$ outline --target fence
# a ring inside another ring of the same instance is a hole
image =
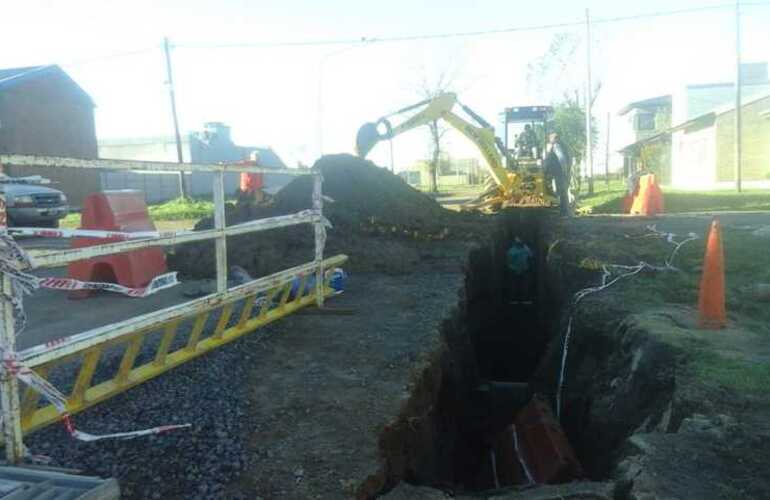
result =
[[[312,209],[293,214],[252,221],[226,227],[223,176],[229,172],[267,172],[262,168],[244,165],[213,165],[111,160],[88,160],[20,155],[0,155],[0,164],[19,166],[53,166],[61,168],[95,168],[111,170],[184,171],[213,173],[214,213],[214,229],[194,232],[172,232],[77,249],[38,252],[29,256],[29,267],[33,269],[62,266],[74,261],[155,246],[166,246],[215,239],[216,263],[216,292],[195,300],[19,351],[15,350],[15,323],[18,313],[10,299],[14,296],[14,284],[8,271],[3,273],[0,292],[5,299],[0,302],[0,346],[3,358],[3,369],[0,375],[0,399],[6,455],[9,462],[18,462],[24,455],[23,435],[64,418],[96,404],[304,307],[314,304],[321,307],[325,297],[334,293],[323,270],[339,266],[348,258],[343,255],[323,259],[327,222],[324,218],[321,172],[288,169],[268,172],[290,175],[314,175]],[[227,287],[227,237],[299,224],[312,224],[315,238],[315,251],[313,261],[231,288]],[[45,377],[54,366],[80,360],[80,365],[71,390],[58,408],[54,401],[41,402],[41,391],[32,384],[20,395],[18,380],[20,372]],[[123,349],[118,369],[109,379],[94,383],[94,373],[106,350]],[[160,332],[160,339],[150,360],[137,365],[138,356],[149,335]],[[5,198],[0,195],[0,232],[5,233]],[[186,338],[178,339],[186,319],[192,323]],[[210,333],[206,327],[213,318],[216,324]]]

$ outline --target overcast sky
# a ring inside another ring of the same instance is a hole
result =
[[[325,153],[351,151],[358,126],[419,99],[415,89],[419,82],[448,69],[456,73],[456,86],[462,101],[493,122],[504,107],[539,103],[544,98],[527,85],[527,64],[544,53],[555,33],[572,32],[584,43],[584,26],[489,35],[370,44],[282,47],[202,48],[214,45],[339,40],[491,30],[584,21],[586,7],[596,19],[726,4],[712,0],[649,0],[645,2],[575,1],[445,0],[371,2],[359,0],[250,0],[83,1],[3,0],[3,27],[0,31],[0,67],[60,63],[96,101],[97,133],[99,137],[130,137],[172,134],[161,46],[163,36],[171,38],[179,114],[183,131],[198,130],[205,121],[226,121],[240,145],[269,145],[288,161],[312,162],[319,155],[321,136]],[[728,9],[630,21],[597,23],[592,26],[593,75],[603,85],[594,109],[604,132],[607,112],[617,121],[617,110],[628,102],[674,91],[688,83],[732,81],[734,73],[734,13]],[[744,61],[770,60],[770,5],[744,7],[743,28]],[[417,130],[394,141],[396,164],[400,168],[427,154],[425,135]],[[563,78],[578,84],[585,74],[585,49],[582,45]],[[462,137],[450,135],[450,153],[458,157],[476,154]],[[388,161],[385,146],[374,150],[374,160]],[[617,134],[611,137],[614,149],[626,139]],[[324,110],[319,127],[319,102]]]

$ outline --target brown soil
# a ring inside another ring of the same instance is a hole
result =
[[[444,209],[431,197],[409,186],[399,177],[369,161],[346,154],[323,156],[315,165],[323,174],[323,193],[335,202],[325,202],[324,213],[334,227],[328,231],[325,255],[344,253],[351,257],[346,269],[355,272],[405,273],[418,269],[426,259],[444,259],[442,247],[430,244],[436,241],[472,241],[485,231],[486,219],[479,214],[454,212]],[[293,265],[298,265],[312,260],[314,241],[312,228],[303,225],[235,237],[228,240],[228,263],[240,265],[254,276],[262,276]],[[226,219],[229,225],[272,216],[296,213],[311,207],[312,177],[298,177],[279,192],[270,205],[257,207],[246,203],[227,204]],[[214,259],[213,242],[181,246],[169,258],[171,267],[190,277],[210,278]],[[213,220],[208,218],[197,223],[196,230],[213,228]]]
[[[231,489],[249,498],[419,498],[434,492],[403,485],[432,486],[461,498],[466,490],[457,482],[456,454],[466,448],[458,432],[469,389],[478,383],[485,366],[478,362],[477,340],[487,329],[519,338],[519,342],[500,347],[498,355],[528,369],[521,379],[545,395],[554,396],[569,297],[577,290],[598,281],[595,261],[633,265],[640,260],[659,264],[671,249],[664,241],[641,238],[649,221],[629,219],[579,219],[552,226],[537,238],[536,252],[544,274],[538,279],[538,322],[517,313],[506,316],[493,311],[505,305],[499,293],[505,286],[502,256],[513,235],[522,232],[532,211],[494,218],[449,212],[384,169],[345,154],[321,158],[317,165],[325,176],[324,193],[336,200],[324,209],[335,228],[329,231],[326,254],[346,253],[352,258],[346,269],[355,271],[345,294],[332,302],[353,309],[353,315],[295,315],[275,325],[275,335],[261,345],[262,356],[250,375],[253,433],[249,438],[257,464]],[[644,273],[585,300],[577,311],[569,353],[564,398],[564,426],[591,480],[605,481],[590,492],[577,491],[586,484],[565,489],[497,492],[495,498],[766,498],[770,490],[767,394],[755,391],[737,392],[718,381],[702,379],[704,355],[730,350],[731,355],[751,360],[767,350],[767,326],[757,326],[748,315],[734,315],[730,320],[762,329],[761,335],[733,333],[728,342],[709,342],[682,318],[693,312],[670,308],[691,302],[702,246],[694,244],[680,252],[681,272],[662,275]],[[229,239],[229,260],[257,276],[312,260],[312,230],[303,226]],[[299,178],[283,190],[270,207],[231,206],[227,215],[230,224],[267,216],[297,212],[310,207],[311,179]],[[213,269],[213,245],[196,245],[178,252],[171,264],[188,274],[198,275],[197,269]],[[702,221],[676,220],[675,233],[698,231]],[[211,221],[202,221],[198,228],[211,227]]]

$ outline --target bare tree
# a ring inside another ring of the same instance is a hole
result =
[[[553,127],[573,154],[573,159],[586,158],[585,113],[585,79],[578,52],[582,41],[576,33],[557,33],[544,53],[527,65],[527,81],[530,93],[554,106]],[[602,87],[602,81],[593,81],[591,107],[593,107]],[[598,129],[595,119],[592,118],[592,148],[597,147]],[[576,175],[572,175],[573,191],[578,192],[581,173],[577,172]],[[584,162],[582,170],[586,175]]]
[[[431,158],[429,166],[429,190],[434,193],[438,191],[438,175],[440,156],[443,149],[443,139],[448,130],[446,126],[437,120],[434,120],[428,124],[429,134],[429,147]],[[438,73],[434,79],[430,78],[423,67],[420,81],[416,89],[417,93],[425,100],[432,99],[443,93],[451,91],[455,82],[455,73],[450,69],[446,68]]]

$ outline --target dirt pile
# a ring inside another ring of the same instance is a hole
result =
[[[444,259],[430,242],[447,239],[470,241],[482,233],[486,225],[482,216],[476,214],[458,213],[444,209],[431,197],[409,186],[398,176],[368,161],[346,154],[323,156],[315,165],[324,174],[323,194],[335,201],[324,203],[324,213],[334,226],[329,231],[325,255],[344,253],[352,257],[347,268],[358,271],[408,272],[427,260],[431,266]],[[312,260],[314,242],[312,229],[304,225],[236,237],[228,239],[228,263],[242,266],[254,276],[260,276]],[[228,225],[274,216],[294,213],[311,208],[313,177],[305,176],[296,179],[278,192],[270,206],[258,207],[244,203],[228,204],[226,218]],[[168,257],[171,267],[193,277],[211,277],[214,259],[213,242],[181,246]],[[212,218],[205,218],[198,223],[196,230],[214,227]]]

